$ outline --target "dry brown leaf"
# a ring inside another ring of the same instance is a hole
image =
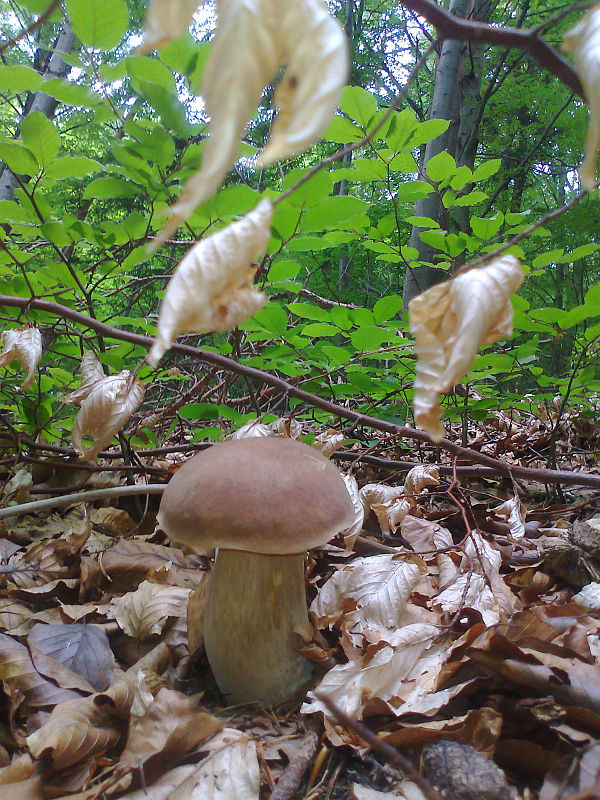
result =
[[[2,491],[2,499],[3,505],[7,501],[22,503],[30,500],[29,490],[33,483],[32,473],[25,469],[18,469],[10,479],[5,484]]]
[[[143,768],[145,776],[149,778],[162,773],[175,758],[179,759],[222,730],[224,724],[215,717],[198,707],[196,702],[180,693],[166,688],[161,688],[144,715],[138,719],[134,727],[130,730],[128,739],[120,758],[120,764],[126,768]]]
[[[29,646],[46,655],[51,657],[70,670],[81,676],[97,691],[103,691],[110,685],[114,666],[114,658],[106,634],[97,627],[83,624],[53,625],[35,624],[28,637]]]
[[[29,388],[33,382],[42,354],[42,341],[40,329],[32,325],[26,325],[20,328],[7,330],[2,333],[1,340],[4,348],[0,356],[0,367],[8,366],[13,361],[18,361],[26,372],[26,377],[20,388],[23,390]]]
[[[42,777],[36,774],[36,766],[29,755],[21,755],[10,764],[0,770],[0,800],[45,800],[45,795],[42,790]]]
[[[162,775],[149,786],[134,790],[120,796],[118,800],[171,800],[174,792],[181,785],[198,770],[198,765],[192,764],[190,765],[178,766]],[[192,796],[188,795],[189,800],[192,800]]]
[[[151,0],[146,16],[143,44],[136,51],[139,55],[159,48],[183,35],[192,22],[195,11],[202,4],[204,0]]]
[[[582,188],[587,191],[592,191],[595,185],[596,176],[597,153],[600,146],[600,6],[596,5],[585,14],[574,27],[565,34],[563,43],[565,49],[572,52],[578,74],[585,91],[586,99],[590,109],[590,118],[585,147],[585,157],[579,171]]]
[[[0,629],[15,636],[21,636],[27,634],[36,623],[32,616],[31,608],[8,597],[0,598]]]
[[[188,599],[192,589],[185,589],[175,586],[169,586],[143,581],[135,591],[125,594],[112,602],[112,615],[126,634],[136,639],[143,641],[155,635],[161,634],[169,618],[176,617],[186,618]]]
[[[112,439],[124,426],[141,403],[144,396],[145,386],[126,369],[117,375],[105,377],[94,385],[86,398],[82,401],[80,410],[75,419],[72,432],[73,444],[77,452],[84,458],[94,458],[110,443]],[[84,439],[89,437],[92,441],[89,447],[84,443]]]
[[[514,497],[495,507],[492,510],[494,514],[506,520],[509,526],[511,536],[515,539],[520,539],[525,537],[525,524],[527,509],[515,492]]]
[[[94,703],[93,697],[59,703],[55,706],[48,721],[34,733],[27,737],[27,744],[32,755],[36,758],[47,757],[51,758],[54,768],[59,770],[116,747],[122,736],[122,723],[120,719]]]
[[[410,326],[415,338],[415,348],[418,358],[414,388],[415,421],[436,441],[442,438],[441,411],[438,400],[440,394],[446,391],[466,375],[479,348],[511,335],[513,313],[510,297],[521,285],[523,274],[519,261],[513,256],[505,254],[484,267],[471,270],[441,284],[435,286],[413,299],[409,305]]]
[[[227,439],[258,438],[268,436],[280,436],[288,438],[298,439],[302,434],[302,429],[300,424],[297,420],[290,418],[279,418],[269,423],[263,423],[257,418],[248,422],[232,433],[225,437]]]
[[[89,395],[96,385],[107,377],[97,357],[93,351],[87,351],[83,356],[80,365],[81,382],[79,388],[62,399],[63,403],[77,403],[81,404]]]
[[[239,220],[202,240],[191,248],[179,264],[169,283],[160,307],[156,339],[147,357],[149,363],[154,367],[180,334],[193,332],[222,331],[231,329],[258,311],[266,303],[266,296],[252,284],[256,268],[253,263],[263,255],[269,242],[272,211],[271,202],[265,198],[251,211]]]

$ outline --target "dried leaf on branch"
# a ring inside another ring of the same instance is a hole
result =
[[[272,207],[269,199],[264,199],[240,220],[211,235],[191,248],[178,266],[169,283],[160,307],[156,339],[148,357],[148,362],[155,366],[179,334],[192,332],[223,331],[233,328],[258,311],[266,303],[266,296],[252,284],[256,268],[253,263],[263,255],[269,242]]]
[[[198,8],[203,4],[203,0],[152,0],[147,11],[144,32],[144,41],[137,51],[141,54],[160,48],[183,35],[192,22],[194,14]]]
[[[32,325],[26,325],[20,328],[7,330],[2,333],[1,338],[4,350],[0,354],[0,367],[8,366],[12,362],[17,360],[26,372],[26,376],[20,388],[23,390],[29,388],[33,382],[42,354],[42,339],[40,329]]]
[[[435,286],[413,299],[409,306],[410,326],[415,338],[415,348],[418,358],[414,388],[414,404],[415,420],[436,442],[443,437],[443,429],[440,419],[439,395],[449,389],[467,374],[479,348],[511,336],[513,313],[510,298],[523,281],[523,273],[519,262],[515,257],[508,255],[497,258],[487,266],[467,272],[441,284]]]

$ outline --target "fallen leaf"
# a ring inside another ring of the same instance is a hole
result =
[[[86,680],[97,691],[103,691],[110,685],[114,666],[114,658],[106,634],[98,628],[90,625],[80,624],[56,625],[35,624],[28,637],[28,644],[44,654],[51,657]]]
[[[417,494],[427,487],[439,485],[439,471],[437,467],[433,465],[418,465],[409,471],[405,479],[404,486],[404,490],[407,495]]]
[[[192,247],[179,264],[168,285],[160,306],[156,338],[146,360],[154,367],[180,334],[192,332],[223,331],[231,329],[258,311],[266,303],[266,297],[252,282],[257,267],[252,264],[263,255],[269,242],[272,211],[271,202],[266,198],[240,220],[207,237]],[[241,8],[246,9],[247,2]],[[207,156],[209,144],[205,150]]]
[[[515,539],[520,539],[525,537],[525,522],[527,510],[517,494],[514,497],[495,507],[492,510],[495,515],[501,517],[508,523],[511,536]]]
[[[7,330],[2,333],[1,340],[4,348],[0,356],[0,367],[8,366],[13,361],[18,361],[27,374],[20,388],[22,390],[29,388],[33,382],[42,354],[42,341],[40,329],[32,325],[26,325],[20,328]]]
[[[174,617],[186,618],[188,599],[192,589],[185,589],[175,586],[165,586],[144,580],[134,592],[127,593],[113,601],[111,612],[121,628],[127,635],[143,641],[155,635],[161,634],[169,618]]]
[[[347,438],[345,434],[335,429],[328,429],[316,435],[312,443],[312,447],[317,450],[323,455],[328,458],[343,445]]]
[[[510,298],[523,281],[523,273],[519,262],[514,256],[506,255],[498,258],[485,267],[471,270],[431,288],[414,298],[409,305],[410,328],[415,337],[415,348],[418,359],[414,387],[414,404],[415,420],[436,442],[442,438],[441,411],[438,401],[439,395],[466,376],[479,347],[511,336],[513,312]]]

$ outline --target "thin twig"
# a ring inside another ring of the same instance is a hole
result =
[[[430,800],[441,800],[441,796],[437,791],[418,771],[411,762],[402,755],[393,747],[383,741],[360,722],[350,717],[344,712],[326,696],[315,690],[315,697],[322,702],[334,716],[339,723],[353,732],[370,746],[371,750],[379,752],[385,759],[399,768],[411,781],[417,785]]]
[[[56,8],[58,8],[60,4],[60,0],[53,0],[49,7],[28,26],[19,32],[19,34],[13,38],[0,45],[0,54],[4,53],[8,48],[14,45],[21,40],[34,31],[46,22]]]

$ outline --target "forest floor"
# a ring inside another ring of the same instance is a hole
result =
[[[135,497],[0,519],[0,704],[0,800],[104,800],[251,800],[419,798],[530,798],[576,800],[600,796],[600,489],[571,485],[553,486],[481,474],[432,446],[409,447],[387,437],[366,447],[353,443],[332,456],[342,470],[351,467],[359,487],[356,528],[308,557],[306,575],[311,624],[303,632],[305,655],[315,664],[315,690],[300,702],[269,708],[226,706],[215,685],[202,650],[201,615],[210,558],[174,547],[156,524],[158,496]],[[498,417],[452,430],[450,438],[518,466],[559,469],[600,476],[600,429],[591,417],[563,410],[559,419],[547,413],[512,421]],[[75,490],[112,487],[125,482],[117,461],[100,459],[93,471],[71,458],[36,453],[17,457],[6,443],[0,466],[4,482],[2,508]],[[148,456],[137,452],[153,483],[167,482],[187,455],[177,452]]]

